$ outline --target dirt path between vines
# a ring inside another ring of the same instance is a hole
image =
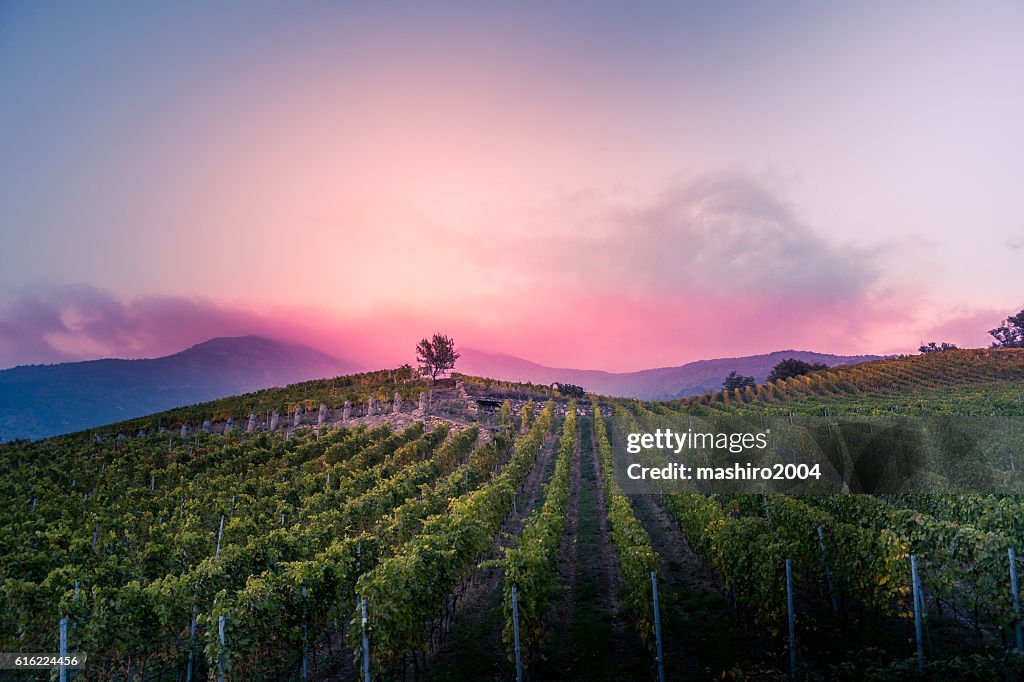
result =
[[[572,484],[566,531],[560,551],[559,571],[565,590],[552,601],[552,611],[548,626],[549,641],[545,649],[547,660],[538,661],[530,672],[530,680],[643,680],[649,677],[649,662],[632,622],[623,611],[621,597],[623,586],[616,549],[611,545],[599,459],[594,448],[591,418],[581,418],[572,472]]]
[[[730,671],[742,671],[749,676],[783,673],[774,661],[764,660],[764,653],[772,649],[771,645],[749,629],[732,607],[723,589],[703,560],[694,553],[677,523],[652,495],[634,495],[631,499],[637,517],[650,535],[653,548],[662,560],[659,590],[660,594],[666,680],[706,680],[728,678]]]
[[[437,650],[430,656],[423,680],[505,680],[514,677],[514,665],[507,660],[502,635],[504,616],[502,609],[502,569],[498,566],[488,566],[479,571],[457,604],[451,630]],[[517,509],[506,522],[488,559],[503,557],[502,547],[514,545],[526,517],[543,502],[543,486],[553,472],[557,442],[555,435],[549,435],[541,447],[535,464],[527,477],[517,503]],[[552,434],[560,433],[557,423],[552,430]]]
[[[575,593],[579,574],[577,538],[579,519],[580,473],[580,453],[579,432],[576,440],[570,472],[570,485],[565,527],[559,546],[557,561],[560,591],[551,596],[549,616],[545,625],[548,638],[540,657],[532,662],[528,677],[532,680],[561,679],[578,679],[573,673],[580,656],[579,645],[586,643],[576,642],[572,634],[575,611],[578,605]]]

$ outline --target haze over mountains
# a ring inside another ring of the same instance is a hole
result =
[[[215,338],[166,357],[134,360],[108,359],[49,365],[28,365],[0,371],[0,439],[38,438],[81,430],[181,406],[311,379],[327,378],[362,370],[355,362],[335,358],[313,349],[254,336]]]
[[[254,336],[216,338],[171,355],[154,359],[132,360],[109,359],[49,365],[28,365],[0,371],[0,440],[43,437],[82,430],[173,408],[306,380],[328,378],[365,369],[354,361],[335,358],[314,349]],[[788,357],[835,366],[874,360],[880,356],[841,356],[801,351],[784,351],[745,357],[696,361],[680,366],[625,373],[548,367],[517,357],[464,348],[455,369],[462,373],[499,379],[547,384],[554,382],[572,383],[601,394],[654,400],[676,398],[720,389],[723,378],[733,370],[763,382],[774,365]]]
[[[785,350],[759,355],[696,361],[676,367],[668,367],[623,373],[612,373],[603,371],[546,367],[514,356],[490,353],[470,348],[463,348],[456,369],[462,373],[499,379],[546,384],[558,382],[580,385],[589,391],[607,395],[638,398],[648,400],[662,400],[695,395],[708,391],[720,390],[722,381],[733,370],[743,375],[753,376],[758,383],[765,381],[772,368],[784,359],[793,358],[812,363],[823,363],[829,366],[852,364],[882,359],[875,355],[845,356],[793,350]]]

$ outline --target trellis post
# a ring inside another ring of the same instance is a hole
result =
[[[1016,620],[1015,628],[1016,634],[1016,644],[1018,651],[1024,652],[1024,633],[1022,633],[1021,611],[1020,598],[1015,549],[1011,546],[1008,550],[1010,570],[1011,588],[1013,604]]]
[[[307,615],[308,611],[307,604],[307,589],[305,585],[302,587],[303,609],[303,643],[302,666],[302,675],[303,679],[308,679],[308,626]]]
[[[522,682],[523,678],[523,673],[521,657],[519,621],[518,606],[518,593],[517,588],[513,585],[512,591],[513,628],[514,634],[514,649],[516,669],[516,678],[517,682]]]
[[[220,642],[221,649],[218,656],[218,682],[224,682],[225,677],[224,668],[224,662],[225,632],[226,616],[220,614],[218,621],[219,642]]]
[[[222,513],[220,520],[216,546],[215,553],[215,559],[219,559],[219,551],[220,551],[222,535],[224,523],[224,516]]]
[[[369,642],[367,630],[368,623],[367,610],[367,602],[365,598],[361,598],[360,602],[361,610],[361,623],[363,654],[363,672],[364,682],[371,682],[370,671],[370,657]]]
[[[838,616],[839,612],[838,607],[838,602],[834,591],[827,551],[824,542],[823,531],[820,525],[817,529],[820,549],[822,553],[828,590],[829,592],[831,604],[834,615]]]
[[[792,572],[792,563],[790,559],[785,559],[788,618],[789,636],[789,656],[790,660],[791,676],[795,678],[797,669],[797,656],[795,626],[795,617]]]
[[[60,682],[67,682],[67,667],[64,660],[67,656],[67,645],[68,617],[62,617],[59,623],[59,653],[61,660],[59,668],[59,678]]]
[[[915,632],[917,647],[917,654],[919,670],[923,671],[925,667],[924,649],[923,645],[922,630],[921,600],[920,595],[920,582],[916,555],[911,555],[912,585],[914,614],[915,622]]]
[[[659,602],[659,596],[657,584],[657,576],[655,571],[651,571],[650,574],[652,586],[653,604],[656,641],[656,647],[658,676],[659,682],[665,682],[664,663],[662,641]]]
[[[191,682],[192,680],[194,653],[194,643],[197,621],[198,605],[193,603],[190,625],[189,654],[186,675],[186,682]]]

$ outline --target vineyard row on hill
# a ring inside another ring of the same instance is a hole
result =
[[[516,441],[512,457],[497,476],[479,489],[453,501],[443,513],[432,516],[424,522],[418,534],[399,546],[355,582],[355,592],[368,603],[367,634],[372,642],[370,666],[377,672],[404,670],[407,656],[412,655],[415,666],[423,653],[437,643],[443,625],[454,608],[460,589],[492,546],[504,520],[512,510],[514,501],[533,466],[544,438],[551,429],[554,416],[554,404],[549,401],[527,432]],[[355,648],[361,640],[362,610],[355,608],[349,629],[349,640]]]
[[[503,563],[504,577],[503,581],[505,624],[503,635],[511,660],[515,660],[514,639],[514,622],[512,590],[516,589],[522,660],[524,667],[528,667],[532,659],[541,649],[544,639],[544,618],[548,610],[550,597],[558,585],[557,560],[558,550],[565,529],[567,508],[570,491],[570,473],[577,444],[576,425],[576,402],[572,401],[564,421],[553,475],[544,488],[544,504],[528,517],[524,523],[517,547],[506,548]]]
[[[766,404],[835,399],[846,400],[864,395],[876,396],[899,395],[905,398],[907,393],[963,387],[974,389],[982,385],[1024,381],[1024,349],[984,349],[951,351],[889,359],[848,366],[837,366],[829,369],[740,389],[724,390],[678,401],[676,405],[684,409],[705,408],[730,411],[754,404]],[[1018,384],[1011,387],[1014,400],[1022,397]]]

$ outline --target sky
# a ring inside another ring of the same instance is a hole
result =
[[[463,346],[516,355],[546,364],[624,371],[790,348],[847,354],[912,352],[925,340],[988,346],[987,331],[1024,306],[1024,214],[1019,186],[1024,144],[1024,9],[1019,2],[684,3],[520,2],[480,3],[1,3],[0,13],[0,367],[101,357],[152,357],[216,336],[256,333],[297,342],[375,367],[411,361],[416,340],[440,330]]]

